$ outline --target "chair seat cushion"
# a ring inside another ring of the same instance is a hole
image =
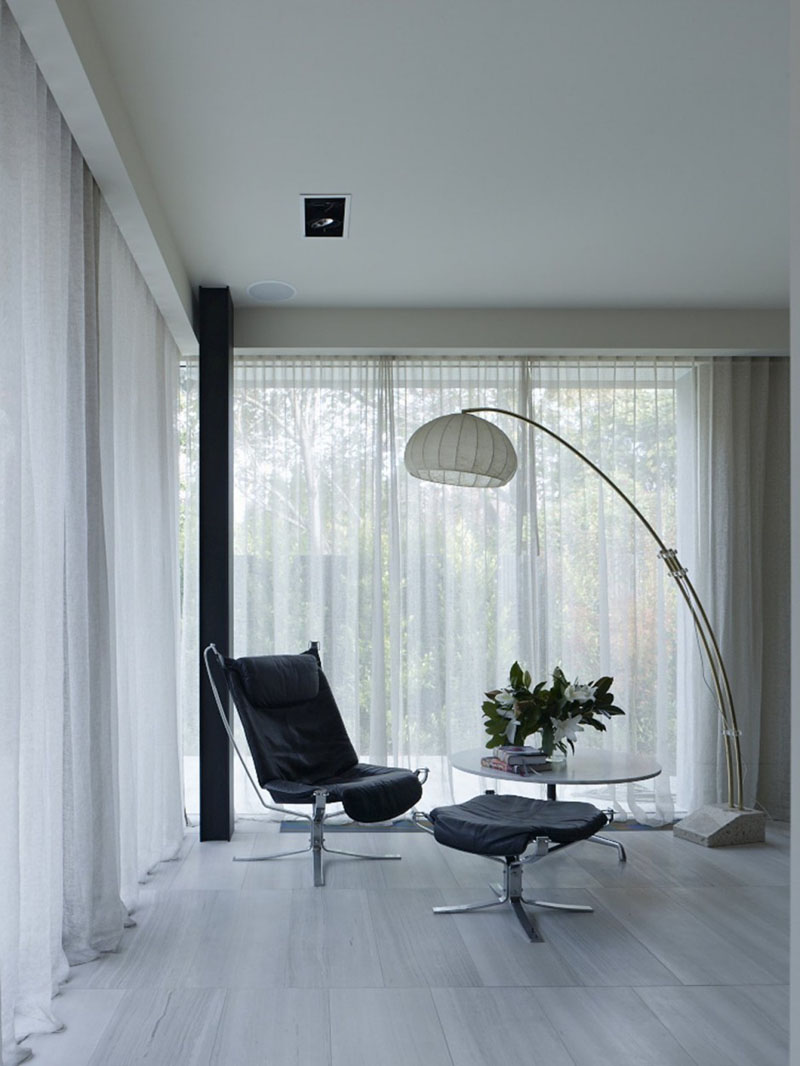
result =
[[[367,823],[385,821],[399,816],[415,805],[422,796],[422,787],[418,776],[409,770],[359,763],[346,772],[319,784],[278,781],[267,782],[266,787],[276,803],[312,803],[315,790],[322,788],[326,791],[328,802],[341,802],[347,815],[354,820]]]
[[[546,836],[555,844],[571,843],[592,836],[608,822],[606,815],[589,803],[552,800],[540,800],[511,795],[484,794],[456,805],[438,807],[429,812],[435,838],[439,843],[463,851],[484,855],[519,856],[537,836]]]

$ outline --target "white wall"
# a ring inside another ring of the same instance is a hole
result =
[[[288,308],[238,308],[236,315],[234,345],[239,349],[335,349],[380,351],[423,349],[454,349],[528,351],[533,349],[610,350],[698,350],[788,351],[789,341],[789,315],[787,309],[696,310],[631,309],[621,310],[578,309],[434,310],[296,309]]]

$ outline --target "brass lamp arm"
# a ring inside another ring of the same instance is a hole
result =
[[[552,430],[534,420],[510,410],[493,407],[473,407],[462,409],[463,415],[488,412],[504,414],[517,419],[545,433],[566,448],[592,469],[625,503],[641,522],[659,547],[659,557],[663,559],[676,583],[689,609],[711,672],[715,696],[723,726],[723,735],[726,763],[729,807],[743,810],[743,776],[740,737],[729,680],[716,636],[700,599],[689,578],[686,568],[681,565],[675,549],[668,548],[658,533],[634,503],[612,479],[591,460],[571,444]]]

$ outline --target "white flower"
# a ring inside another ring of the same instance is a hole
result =
[[[505,732],[506,739],[511,745],[515,741],[518,724],[518,709],[516,700],[513,694],[508,689],[504,689],[497,692],[493,697],[499,716],[509,719]]]
[[[567,702],[571,702],[584,703],[593,700],[596,692],[596,686],[581,684],[577,681],[569,684],[564,691],[564,697]]]
[[[566,740],[574,742],[577,738],[577,733],[583,731],[580,715],[574,715],[564,720],[553,720],[554,734],[553,733],[554,745]]]
[[[505,734],[509,744],[514,744],[517,730],[517,719],[512,715],[506,729]]]

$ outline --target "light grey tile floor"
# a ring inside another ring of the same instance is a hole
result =
[[[313,888],[310,854],[264,863],[234,863],[232,857],[303,846],[298,834],[280,834],[276,824],[243,821],[231,843],[200,844],[191,831],[178,861],[159,866],[142,889],[136,927],[126,931],[120,951],[73,970],[53,1008],[66,1024],[65,1032],[28,1040],[39,1066],[386,1066],[418,1060],[429,1066],[491,1066],[499,1060],[565,1066],[786,1066],[788,1059],[788,930],[789,838],[784,825],[770,826],[766,845],[707,850],[660,831],[620,833],[630,860],[620,865],[613,850],[582,844],[529,868],[525,878],[534,897],[594,905],[594,914],[537,911],[545,943],[529,944],[508,907],[461,915],[432,915],[435,903],[485,900],[499,868],[485,860],[440,848],[427,834],[331,834],[331,846],[368,852],[400,852],[400,863],[328,857],[325,888]]]

